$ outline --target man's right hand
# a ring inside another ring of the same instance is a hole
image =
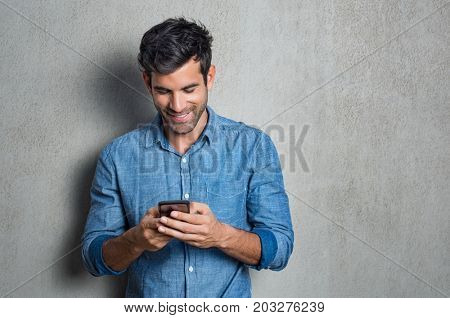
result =
[[[168,244],[172,237],[163,234],[158,231],[158,227],[161,226],[158,209],[155,207],[149,209],[141,220],[139,224],[117,237],[105,241],[102,247],[102,252],[105,263],[115,271],[120,271],[125,269],[145,251],[158,251]]]
[[[151,207],[146,213],[138,225],[131,229],[130,237],[131,243],[135,246],[137,250],[142,252],[146,250],[151,252],[157,251],[161,249],[168,244],[172,237],[161,233],[158,230],[159,226],[161,226],[158,209],[157,207]]]

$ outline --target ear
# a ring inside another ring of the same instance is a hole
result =
[[[151,96],[153,96],[152,91],[151,82],[151,78],[147,73],[146,71],[143,71],[142,74],[143,79],[146,86]]]
[[[211,65],[208,71],[207,78],[207,89],[210,90],[212,89],[214,82],[216,69],[215,71],[215,65]]]

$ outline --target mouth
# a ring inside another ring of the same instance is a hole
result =
[[[190,120],[192,112],[193,111],[183,114],[178,114],[176,115],[172,114],[168,114],[169,118],[173,121],[179,123],[184,123]]]

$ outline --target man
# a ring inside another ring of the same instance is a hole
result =
[[[208,91],[212,88],[215,76],[215,66],[211,64],[211,36],[203,25],[179,18],[167,20],[153,27],[143,36],[138,57],[144,80],[158,113],[153,122],[116,139],[101,151],[91,191],[91,206],[83,237],[82,257],[86,268],[93,275],[119,275],[128,270],[127,297],[251,297],[250,268],[280,270],[286,266],[293,248],[293,234],[288,201],[285,191],[277,152],[269,137],[259,130],[217,115],[208,104]],[[190,201],[190,214],[174,211],[168,217],[160,217],[157,207],[158,201],[182,199]]]

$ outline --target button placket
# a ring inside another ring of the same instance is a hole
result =
[[[189,169],[188,160],[188,156],[185,155],[180,158],[181,189],[181,197],[187,200],[190,196],[189,194],[191,190],[191,177]],[[195,282],[191,280],[193,279],[190,274],[195,270],[192,265],[187,266],[187,264],[191,264],[191,260],[193,257],[193,252],[187,244],[185,244],[185,253],[186,261],[185,266],[186,284],[186,297],[190,297],[195,294]]]
[[[191,196],[189,195],[190,189],[190,178],[189,167],[187,163],[188,161],[187,156],[182,156],[180,160],[181,182],[182,180],[182,190],[181,188],[182,197],[187,200]]]

